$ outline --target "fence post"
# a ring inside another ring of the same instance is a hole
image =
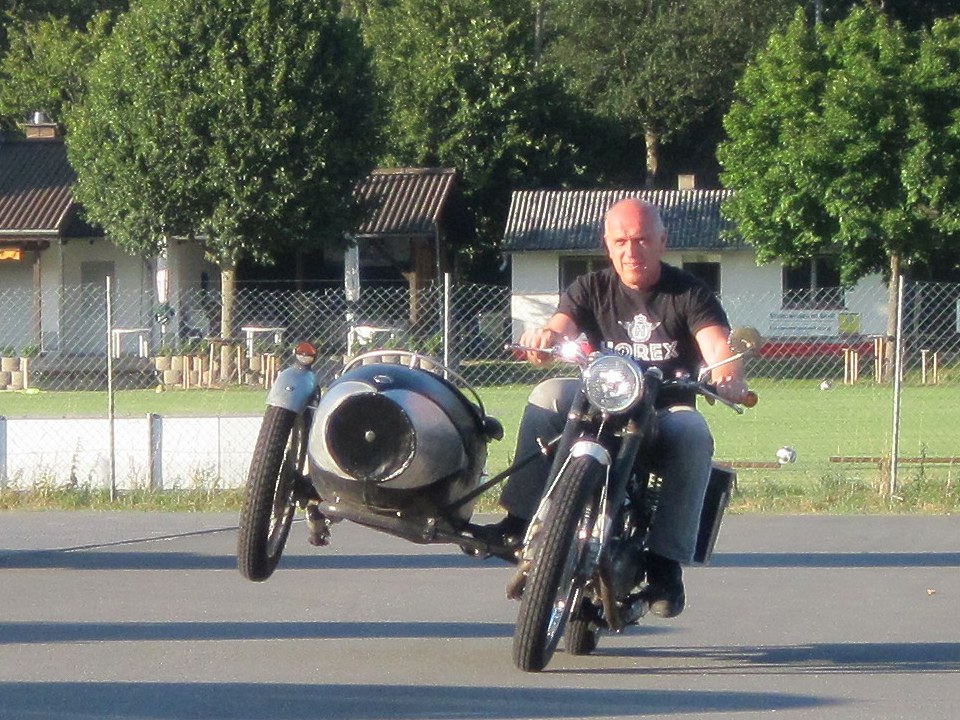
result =
[[[451,295],[451,275],[449,271],[444,274],[443,314],[443,363],[445,367],[450,367],[450,355]]]
[[[0,415],[0,488],[5,488],[7,484],[7,421],[5,416]]]
[[[110,275],[106,275],[106,336],[107,359],[106,363],[107,379],[108,407],[109,465],[110,495],[111,502],[115,500],[116,490],[116,457],[115,434],[115,401],[113,383],[113,333],[111,289],[112,284]]]
[[[893,496],[897,489],[900,433],[902,378],[903,344],[902,330],[904,291],[904,279],[901,274],[898,279],[896,314],[896,331],[894,341],[893,413],[890,466],[889,496]]]
[[[154,491],[163,489],[163,463],[162,442],[163,432],[162,417],[155,413],[147,413],[148,425],[148,472],[149,488]]]

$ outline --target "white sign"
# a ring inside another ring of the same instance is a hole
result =
[[[835,336],[839,331],[839,310],[785,310],[770,313],[770,335],[778,337],[802,337]]]
[[[350,302],[355,302],[359,300],[360,296],[359,250],[356,243],[352,243],[346,248],[344,260],[344,278],[346,299]]]

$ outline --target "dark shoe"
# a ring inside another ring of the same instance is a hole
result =
[[[663,618],[674,618],[683,611],[685,604],[685,596],[680,563],[674,560],[650,553],[647,560],[646,586],[640,593],[641,598],[647,602],[651,612]]]
[[[498,522],[477,527],[473,536],[491,545],[497,545],[511,548],[521,545],[527,528],[528,520],[509,514]]]

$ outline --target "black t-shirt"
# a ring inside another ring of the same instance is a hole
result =
[[[718,299],[706,285],[693,275],[662,262],[660,279],[651,289],[640,291],[631,289],[622,284],[612,267],[584,275],[574,281],[561,298],[557,311],[570,316],[595,348],[603,348],[634,357],[646,367],[653,365],[660,367],[667,379],[682,371],[695,377],[703,361],[694,335],[701,329],[712,325],[729,326],[726,315]]]

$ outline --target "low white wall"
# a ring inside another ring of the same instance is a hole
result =
[[[261,416],[225,417],[166,417],[151,415],[137,418],[117,418],[114,425],[116,487],[120,489],[149,486],[159,489],[210,487],[236,488],[243,485],[261,422]],[[107,418],[0,418],[0,484],[24,488],[45,484],[57,486],[72,482],[84,486],[108,488],[110,484],[110,427]]]

